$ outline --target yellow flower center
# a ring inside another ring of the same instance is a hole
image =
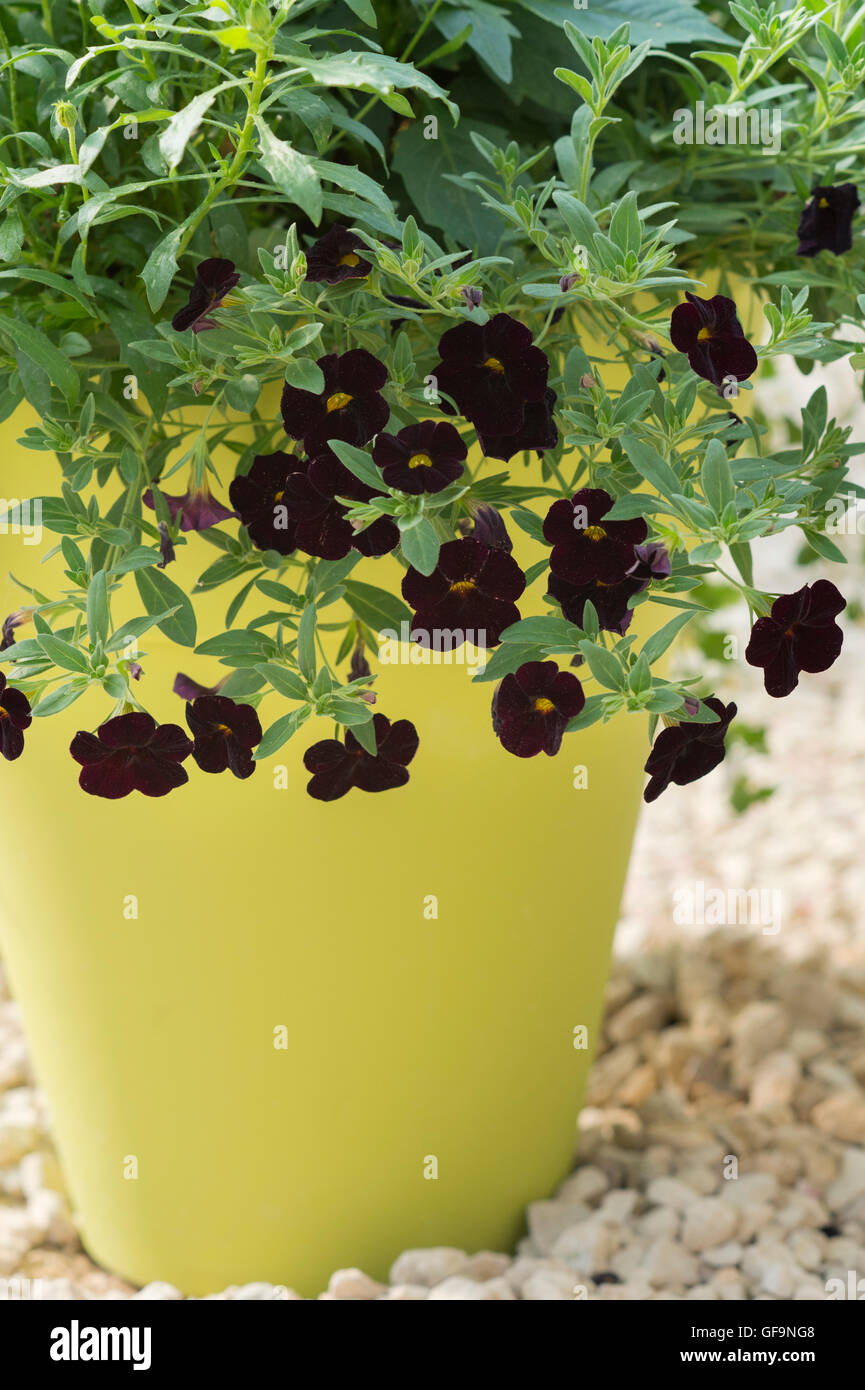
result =
[[[0,706],[0,719],[8,718],[8,712],[4,707]]]
[[[711,329],[704,327],[699,330],[697,337],[699,341],[703,341],[711,338]]]
[[[596,542],[604,538],[607,533],[603,527],[595,525],[591,525],[583,528],[583,534],[591,541]]]
[[[217,727],[217,731],[225,735],[231,734],[231,730],[228,725],[223,724],[219,724]]]
[[[427,453],[419,453],[411,456],[407,463],[410,468],[425,467],[432,467],[432,458]]]
[[[353,252],[348,252],[340,258],[339,265],[353,267],[357,265],[360,258]]]
[[[555,707],[553,703],[545,697],[539,697],[535,699],[533,707],[535,711],[546,715],[554,711]]]
[[[818,202],[818,208],[824,209],[829,207],[829,202],[825,197],[821,197]]]
[[[328,413],[334,412],[343,408],[352,400],[352,396],[342,392],[337,392],[328,398],[326,404],[326,409]]]
[[[279,490],[281,491],[276,492],[274,496],[274,501],[279,502],[283,499],[284,495],[284,490]]]
[[[495,372],[500,373],[504,373],[504,368],[501,362],[496,357],[490,357],[484,361],[483,366]]]
[[[471,580],[463,580],[451,583],[449,592],[462,596],[466,595],[476,589],[475,581]]]

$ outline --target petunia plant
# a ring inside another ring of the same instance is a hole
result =
[[[400,788],[419,746],[409,709],[379,710],[374,682],[380,634],[406,625],[413,644],[469,644],[481,654],[478,737],[498,738],[504,756],[552,756],[590,725],[629,712],[648,721],[647,800],[720,764],[736,706],[708,684],[690,635],[714,583],[735,591],[752,626],[745,658],[777,698],[839,658],[844,597],[826,577],[780,596],[760,586],[755,543],[792,527],[825,563],[845,560],[827,533],[839,499],[865,497],[846,467],[858,452],[818,388],[794,425],[795,447],[773,448],[759,385],[775,358],[865,365],[857,334],[865,307],[865,275],[856,170],[865,142],[858,92],[865,72],[865,20],[853,3],[733,4],[724,18],[676,0],[646,39],[571,6],[557,6],[555,55],[524,95],[510,38],[552,24],[539,5],[387,5],[374,0],[219,0],[213,4],[84,0],[74,7],[11,4],[1,14],[0,335],[2,419],[26,401],[38,417],[19,442],[58,459],[58,489],[28,502],[55,540],[64,579],[53,593],[29,586],[3,624],[0,753],[17,759],[40,724],[98,686],[105,714],[70,742],[82,790],[101,797],[163,796],[199,774],[248,776],[296,735],[314,799]],[[176,643],[181,722],[157,724],[147,707],[147,633]],[[224,630],[200,632],[196,597],[225,590]],[[173,578],[189,546],[202,562],[192,589]],[[675,642],[692,655],[691,674],[671,674],[665,657]],[[226,676],[208,687],[195,656],[217,658]],[[517,533],[529,537],[537,558],[526,568],[513,555]],[[482,116],[476,101],[495,79],[506,94]]]

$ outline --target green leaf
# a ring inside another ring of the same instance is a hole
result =
[[[143,616],[132,619],[123,624],[111,637],[105,645],[105,650],[109,652],[120,650],[144,634],[154,626],[170,617],[176,609],[168,609],[163,612],[152,616]]]
[[[381,472],[377,469],[368,453],[357,447],[340,440],[328,440],[328,447],[332,449],[341,462],[356,476],[368,485],[380,491],[383,485]]]
[[[602,685],[611,690],[622,691],[626,688],[626,677],[621,665],[614,655],[600,645],[584,639],[578,646],[596,680]]]
[[[377,756],[377,737],[373,720],[369,719],[353,726],[352,733],[359,744],[372,756]]]
[[[622,435],[622,446],[629,460],[634,467],[649,484],[664,496],[669,497],[677,496],[681,490],[681,485],[672,468],[655,449],[628,433]]]
[[[585,704],[579,715],[575,716],[568,724],[566,732],[576,732],[591,726],[603,718],[605,712],[607,697],[599,694],[587,696]]]
[[[256,762],[273,754],[289,740],[309,715],[309,709],[305,707],[293,710],[282,716],[272,725],[268,728],[253,755]]]
[[[144,282],[150,307],[155,312],[160,309],[167,295],[177,268],[176,256],[185,231],[185,225],[180,225],[170,231],[157,243],[140,273],[141,278]]]
[[[493,651],[485,665],[473,679],[473,683],[482,683],[500,680],[506,675],[516,671],[525,663],[538,660],[543,660],[545,655],[543,647],[533,644],[504,643]]]
[[[720,440],[716,438],[709,441],[701,469],[701,483],[704,495],[715,516],[719,518],[728,503],[735,500],[736,490],[726,451]]]
[[[257,115],[256,120],[261,152],[260,162],[279,190],[287,196],[306,213],[316,226],[320,223],[323,208],[321,184],[313,163],[304,155],[276,137],[262,118]]]
[[[33,717],[43,717],[53,715],[68,707],[84,693],[88,686],[89,681],[71,681],[42,696],[32,710]]]
[[[315,678],[317,666],[315,644],[315,631],[317,618],[315,605],[310,604],[304,611],[299,626],[297,640],[297,662],[302,675],[311,683]]]
[[[284,667],[274,663],[264,663],[257,666],[256,670],[267,679],[274,690],[288,698],[306,701],[310,698],[307,685],[300,676]]]
[[[89,637],[92,644],[100,643],[104,644],[107,640],[109,632],[109,615],[106,578],[104,570],[99,570],[90,581],[87,593],[87,624]]]
[[[529,617],[516,622],[502,632],[501,639],[502,643],[537,644],[547,646],[560,646],[567,650],[576,651],[577,642],[584,636],[580,628],[554,615]]]
[[[297,357],[286,360],[284,374],[286,382],[297,389],[319,394],[324,390],[324,377],[322,371],[313,359]]]
[[[654,664],[668,648],[682,629],[694,618],[694,611],[687,611],[678,615],[659,629],[648,638],[642,649],[642,653],[650,664]]]
[[[195,614],[191,601],[182,589],[158,568],[137,569],[134,573],[137,588],[147,613],[151,615],[160,615],[167,610],[175,610],[169,618],[159,618],[157,626],[166,637],[182,646],[195,646],[197,627]]]
[[[432,525],[425,517],[420,522],[401,532],[401,546],[404,557],[408,563],[425,576],[431,575],[437,567],[440,545],[440,541]]]
[[[388,629],[399,633],[401,622],[411,622],[412,612],[400,597],[387,591],[371,585],[357,581],[350,581],[345,584],[345,599],[357,617],[378,633]]]
[[[188,104],[172,116],[166,127],[159,136],[158,143],[160,151],[169,170],[175,169],[181,161],[188,141],[198,128],[206,112],[213,103],[219,93],[227,84],[222,84],[196,95]]]
[[[392,166],[402,179],[421,225],[440,228],[452,237],[457,246],[472,249],[476,255],[493,254],[502,232],[502,224],[496,213],[485,205],[475,190],[449,181],[448,175],[462,175],[467,171],[483,166],[468,129],[439,127],[437,139],[425,139],[423,121],[417,120],[397,135]],[[473,121],[473,130],[497,146],[507,145],[509,136],[504,127]]]
[[[79,380],[78,373],[68,360],[41,330],[22,320],[14,318],[7,312],[0,316],[0,333],[46,374],[49,380],[60,389],[69,404],[73,405],[77,400],[79,392]]]
[[[374,28],[377,28],[377,20],[374,8],[371,0],[345,0],[345,2],[353,12],[361,21]]]
[[[632,45],[648,41],[656,48],[700,42],[740,44],[741,40],[727,35],[710,21],[690,0],[665,0],[661,8],[655,0],[589,0],[587,6],[578,11],[578,28],[586,38],[609,38],[621,24],[630,25],[630,41]],[[521,0],[522,6],[549,23],[558,26],[575,18],[573,0]]]
[[[79,673],[90,674],[90,665],[85,655],[77,648],[65,641],[52,635],[40,635],[36,640],[41,648],[54,664],[65,669]]]

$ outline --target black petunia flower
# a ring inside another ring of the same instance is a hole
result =
[[[207,318],[208,314],[219,306],[223,300],[241,279],[232,260],[220,258],[209,258],[200,263],[196,270],[196,278],[191,290],[187,304],[177,312],[172,320],[172,326],[177,332],[191,328],[195,333],[217,327],[215,322]]]
[[[558,441],[558,431],[553,418],[553,410],[557,397],[553,388],[547,388],[541,401],[529,402],[525,405],[523,423],[514,434],[486,433],[478,432],[479,444],[487,457],[508,461],[517,453],[534,449],[540,454],[547,449],[554,448]]]
[[[613,498],[603,489],[584,488],[577,492],[570,501],[564,498],[554,502],[546,516],[543,527],[544,536],[553,546],[549,565],[553,574],[578,587],[596,581],[609,585],[619,584],[635,561],[634,547],[646,540],[647,526],[642,518],[604,523],[603,518],[613,506]]]
[[[159,797],[188,782],[188,774],[181,764],[193,751],[193,743],[179,726],[171,723],[158,726],[151,716],[143,712],[132,712],[112,718],[98,729],[97,735],[79,730],[70,744],[70,754],[81,766],[79,785],[90,794],[110,799],[119,799],[136,790],[147,796]]]
[[[381,516],[362,531],[357,531],[346,517],[346,507],[335,499],[345,497],[358,502],[367,502],[378,494],[349,471],[330,450],[325,450],[310,462],[306,473],[293,473],[286,482],[285,503],[288,519],[293,528],[297,548],[310,555],[329,560],[342,559],[353,548],[365,556],[380,556],[393,550],[399,544],[399,530],[390,517]]]
[[[324,390],[318,394],[293,387],[286,383],[282,391],[281,410],[285,431],[293,439],[302,439],[307,454],[313,455],[325,448],[331,438],[362,446],[386,426],[390,413],[388,404],[379,393],[388,378],[385,366],[365,349],[357,348],[340,355],[330,354],[318,359],[317,364],[324,374]]]
[[[32,610],[28,609],[18,609],[9,614],[3,621],[0,636],[0,651],[6,650],[16,643],[14,633],[16,629],[30,621]]]
[[[507,314],[499,313],[483,325],[467,322],[449,328],[438,341],[441,360],[432,372],[440,389],[455,401],[462,415],[473,422],[477,430],[492,437],[516,433],[523,427],[525,407],[528,403],[544,401],[549,363],[545,353],[533,345],[530,329]]]
[[[467,447],[455,428],[447,422],[422,421],[402,429],[395,435],[379,434],[373,446],[372,455],[374,461],[382,470],[383,483],[388,487],[412,494],[440,492],[462,475]]]
[[[447,542],[441,547],[437,566],[431,575],[425,576],[410,567],[402,582],[402,595],[415,610],[413,626],[427,633],[449,631],[455,647],[468,639],[475,646],[487,648],[499,644],[501,631],[521,618],[515,602],[525,589],[525,576],[513,558],[503,549],[489,547],[478,540],[468,538]]]
[[[158,523],[160,558],[157,566],[162,569],[166,568],[168,564],[174,562],[176,558],[175,548],[166,523],[162,521]]]
[[[854,215],[860,206],[858,191],[854,184],[847,183],[837,186],[815,186],[801,214],[798,225],[799,242],[796,255],[813,257],[821,250],[828,250],[837,256],[849,251],[853,245],[852,223]]]
[[[561,605],[564,618],[582,628],[585,605],[588,600],[592,603],[596,611],[600,628],[623,635],[627,631],[633,616],[633,609],[628,606],[630,598],[647,587],[646,580],[634,577],[626,577],[613,584],[607,584],[597,580],[578,586],[572,584],[551,573],[548,579],[548,594],[558,600]]]
[[[677,306],[671,315],[670,337],[677,350],[687,354],[691,370],[720,389],[728,377],[742,382],[752,375],[758,366],[757,354],[745,335],[738,318],[734,300],[719,294],[706,301],[690,292],[685,292],[687,303]]]
[[[239,704],[227,697],[216,695],[203,695],[186,704],[186,719],[194,740],[192,751],[193,759],[201,770],[210,773],[219,773],[229,769],[239,779],[247,779],[256,770],[251,750],[261,741],[263,733],[259,718],[254,708],[247,704]]]
[[[296,549],[295,526],[289,521],[285,500],[289,477],[306,473],[309,465],[294,456],[279,451],[269,455],[256,456],[247,474],[235,477],[229,488],[230,500],[255,546],[262,550],[272,549],[283,555],[290,555]]]
[[[180,528],[183,532],[206,530],[224,520],[233,518],[235,513],[219,502],[211,492],[206,478],[198,488],[191,480],[185,493],[181,495],[162,494],[169,510],[172,522],[176,521],[178,514],[182,513]],[[149,509],[155,509],[152,490],[148,489],[143,495],[142,501]],[[166,565],[174,557],[173,552],[165,561]]]
[[[496,690],[492,702],[492,717],[494,731],[506,750],[519,757],[532,757],[542,752],[552,757],[558,752],[569,721],[580,713],[585,703],[585,696],[580,681],[568,672],[561,672],[554,661],[533,661],[522,665],[516,672],[506,675]]]
[[[5,673],[0,672],[0,754],[9,761],[13,761],[20,757],[24,747],[24,732],[32,723],[31,708],[28,698],[18,689],[8,686]]]
[[[330,801],[338,799],[354,787],[367,792],[379,792],[407,784],[409,779],[408,766],[416,753],[419,741],[416,729],[410,721],[404,719],[393,722],[381,714],[375,714],[373,719],[378,751],[374,756],[365,750],[350,730],[346,730],[344,744],[335,739],[322,740],[308,749],[304,756],[304,765],[313,775],[307,786],[308,793],[317,800]]]
[[[172,688],[173,692],[186,701],[191,701],[203,696],[210,696],[217,695],[222,687],[229,678],[228,674],[213,686],[206,686],[183,673],[177,672]]]
[[[844,634],[834,619],[846,606],[846,601],[832,582],[822,579],[791,594],[779,596],[773,603],[770,615],[759,617],[754,624],[745,654],[746,661],[753,666],[763,668],[765,688],[769,696],[781,698],[796,689],[800,672],[818,673],[828,669],[840,654]]]
[[[358,235],[339,224],[335,224],[306,252],[307,268],[306,281],[334,284],[350,279],[366,278],[372,268],[371,262],[365,259],[359,252],[369,253],[365,244]]]
[[[483,504],[476,507],[473,512],[474,521],[472,530],[470,534],[472,538],[494,548],[499,548],[510,554],[514,548],[501,515],[494,507],[488,504]]]
[[[714,696],[702,702],[719,716],[719,721],[710,724],[694,723],[677,724],[663,729],[656,739],[645,766],[650,780],[644,791],[645,802],[653,802],[672,783],[683,785],[696,781],[706,775],[724,760],[726,749],[724,740],[729,726],[738,709],[734,702],[726,706]]]

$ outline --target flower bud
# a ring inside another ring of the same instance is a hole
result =
[[[77,121],[77,112],[75,107],[71,103],[64,101],[55,103],[54,108],[57,121],[62,128],[70,131],[74,129]]]

